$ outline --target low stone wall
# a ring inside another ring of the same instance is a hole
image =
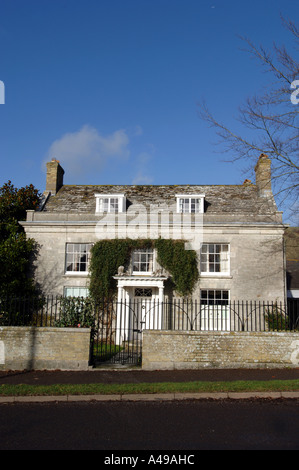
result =
[[[143,332],[142,357],[142,368],[146,370],[167,369],[190,369],[213,368],[234,368],[299,367],[299,333],[287,332],[205,332],[191,331],[187,332],[171,331],[157,331],[149,330]]]
[[[13,327],[0,327],[0,370],[53,370],[57,369],[62,370],[87,370],[89,365],[90,341],[90,329],[81,328],[57,328]]]

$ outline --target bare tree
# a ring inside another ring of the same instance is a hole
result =
[[[299,98],[299,62],[282,46],[273,45],[273,51],[270,53],[261,46],[257,46],[244,36],[240,38],[246,45],[246,51],[253,55],[262,65],[271,76],[271,80],[267,84],[267,90],[260,95],[256,95],[248,99],[239,109],[238,119],[247,130],[246,134],[240,135],[217,120],[204,103],[199,104],[200,116],[212,127],[216,128],[216,132],[220,139],[220,143],[224,144],[224,151],[231,153],[230,161],[249,159],[250,166],[254,166],[260,153],[265,153],[272,159],[272,172],[275,189],[281,201],[291,198],[294,207],[299,212],[299,135],[298,128]],[[282,19],[283,25],[290,33],[295,43],[295,51],[299,50],[299,28],[291,21]]]

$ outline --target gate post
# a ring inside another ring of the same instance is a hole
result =
[[[124,339],[123,335],[124,331],[124,325],[123,304],[123,287],[118,287],[117,311],[116,328],[116,345],[122,345]]]
[[[162,320],[163,308],[164,290],[164,285],[160,286],[159,285],[159,289],[158,308],[158,320],[157,329],[160,330],[162,329]]]

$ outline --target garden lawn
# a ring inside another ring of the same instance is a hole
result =
[[[22,384],[14,385],[4,384],[0,385],[0,396],[44,396],[49,395],[53,396],[66,395],[118,394],[122,395],[129,394],[145,394],[168,393],[197,393],[228,392],[249,392],[256,391],[260,392],[277,391],[299,391],[299,379],[295,380],[248,381],[212,382],[199,381],[174,383],[172,382],[154,383],[110,384],[97,383],[99,384],[67,384],[45,385],[32,385]]]

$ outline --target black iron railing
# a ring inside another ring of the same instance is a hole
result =
[[[142,332],[147,329],[185,331],[242,331],[246,332],[273,331],[299,331],[299,299],[289,299],[285,302],[253,301],[231,301],[225,300],[212,303],[195,299],[173,299],[160,302],[149,299],[140,299],[128,302],[107,301],[95,302],[89,298],[82,298],[47,296],[49,297],[15,298],[0,299],[0,326],[68,327],[86,327],[91,328],[91,357],[93,362],[138,363],[141,357],[142,343]]]

